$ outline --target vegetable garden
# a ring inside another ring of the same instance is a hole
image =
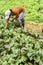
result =
[[[39,3],[39,0],[29,0],[30,4],[30,5],[25,4],[29,2],[25,0],[21,0],[23,1],[19,0],[19,1],[15,0],[14,2],[15,3],[11,3],[12,2],[12,0],[11,1],[9,0],[4,0],[6,1],[2,0],[0,2],[0,5],[1,3],[2,5],[1,4],[0,7],[1,7],[0,12],[3,12],[3,13],[0,14],[0,65],[43,65],[43,30],[42,33],[39,33],[33,30],[31,32],[27,30],[20,27],[18,27],[20,28],[16,27],[16,23],[14,20],[13,24],[11,21],[12,17],[10,20],[8,24],[8,25],[7,29],[4,28],[6,24],[4,21],[6,21],[4,19],[4,15],[3,17],[4,13],[3,15],[4,11],[6,10],[6,9],[18,4],[19,5],[25,6],[27,10],[26,13],[25,17],[25,20],[29,20],[33,21],[31,20],[38,22],[39,23],[40,22],[41,24],[42,20],[41,17],[43,14],[42,12],[43,8],[42,8],[40,13],[39,14],[39,15],[35,13],[37,12],[35,12],[39,7],[41,4],[41,7],[43,7],[42,4],[43,0],[41,0]],[[36,8],[34,9],[34,6],[32,11],[32,9],[30,9],[28,11],[28,8],[32,8],[30,7],[34,4],[32,3],[37,4],[37,5],[38,6],[35,5]],[[32,14],[26,14],[29,12],[30,12],[31,10]],[[33,12],[34,10],[34,15],[33,16]],[[9,3],[5,3],[8,1]],[[8,5],[10,2],[11,4],[9,5]],[[4,7],[1,6],[3,5],[4,5]],[[39,4],[40,2],[40,5],[38,5]],[[35,16],[37,15],[38,17]],[[2,16],[1,14],[2,14],[3,14]],[[17,1],[17,4],[16,2]]]

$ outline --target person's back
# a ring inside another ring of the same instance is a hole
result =
[[[24,7],[20,6],[15,6],[17,7],[14,7],[11,9],[14,16],[15,14],[17,18],[19,14],[23,11],[24,11]]]
[[[14,7],[10,9],[5,12],[5,16],[6,26],[8,23],[9,19],[11,15],[14,15],[15,17],[13,20],[15,19],[20,25],[21,26],[25,27],[24,26],[24,11],[25,11],[24,7],[20,6],[15,6],[17,7]]]

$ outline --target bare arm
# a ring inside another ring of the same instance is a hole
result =
[[[9,22],[9,18],[5,20],[6,24],[5,28],[7,28],[8,22]]]

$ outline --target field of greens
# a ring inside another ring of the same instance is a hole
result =
[[[39,22],[43,22],[43,0],[13,0],[15,1],[11,0],[0,0],[0,13],[4,13],[7,9],[9,9],[17,5],[19,5],[24,6],[26,11],[25,14],[25,20],[27,21],[31,20],[29,21],[34,21],[38,23]]]
[[[43,33],[40,34],[34,31],[33,31],[30,33],[29,31],[22,29],[24,28],[18,27],[20,28],[16,27],[17,26],[14,20],[13,24],[11,21],[8,23],[8,25],[7,29],[4,28],[5,26],[4,18],[3,20],[1,17],[0,22],[0,65],[43,65]]]
[[[38,33],[34,31],[31,32],[20,27],[17,27],[16,22],[15,20],[12,24],[12,21],[11,20],[12,18],[10,20],[8,24],[8,25],[7,29],[4,28],[6,24],[4,18],[4,12],[8,9],[14,7],[12,6],[20,5],[24,6],[26,10],[25,15],[25,20],[28,21],[34,21],[38,23],[41,22],[39,23],[43,22],[43,0],[13,0],[15,1],[11,0],[0,0],[0,65],[43,65],[43,30],[42,33]]]

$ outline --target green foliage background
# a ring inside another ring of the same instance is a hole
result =
[[[30,33],[29,31],[25,30],[22,28],[18,28],[15,26],[15,22],[11,23],[13,22],[9,22],[7,29],[4,29],[5,25],[5,22],[1,21],[0,24],[0,65],[43,65],[43,33],[40,34],[34,31],[33,31]]]
[[[24,6],[26,11],[25,14],[25,20],[28,21],[43,22],[43,0],[0,0],[0,13],[4,13],[6,10],[11,8],[17,5],[19,5]]]
[[[6,10],[11,8],[17,5],[19,5],[24,6],[26,11],[25,14],[25,20],[28,21],[43,22],[43,0],[0,0],[0,61],[0,65],[43,65],[43,33],[40,34],[34,31],[34,29],[30,34],[28,31],[21,28],[17,28],[15,24],[17,23],[13,22],[12,24],[11,20],[8,24],[8,28],[6,29],[4,29],[5,25],[6,25],[4,21],[4,16],[2,15],[1,14],[4,14]]]

